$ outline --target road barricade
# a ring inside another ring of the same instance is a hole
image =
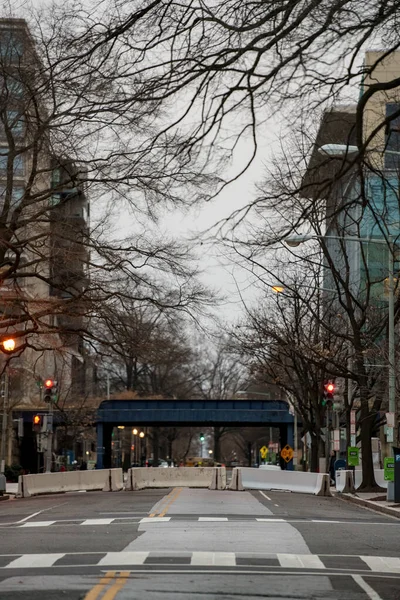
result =
[[[244,489],[242,483],[241,468],[234,468],[232,471],[232,478],[229,486],[228,489],[234,491],[243,491]]]
[[[257,468],[243,467],[238,469],[238,483],[241,476],[241,483],[244,489],[278,490],[312,494],[320,496],[331,496],[330,487],[329,475],[321,473],[313,473],[292,471],[284,470],[280,471],[270,470],[261,470]]]
[[[353,477],[353,472],[349,470],[336,470],[336,488],[337,492],[344,493],[355,493],[355,489]]]
[[[162,468],[158,467],[144,468],[139,467],[129,469],[125,490],[135,490],[147,488],[191,487],[197,488],[224,489],[220,486],[226,485],[226,471],[224,467],[220,468],[212,467],[180,467]],[[217,487],[212,488],[212,484]]]
[[[378,485],[383,488],[387,489],[387,485],[388,483],[384,478],[384,470],[382,469],[374,469],[375,480]],[[362,482],[362,470],[357,468],[354,472],[354,484],[356,489],[358,489]]]
[[[63,472],[26,475],[19,476],[18,487],[18,497],[27,497],[36,495],[75,491],[91,491],[95,490],[110,491],[116,491],[122,489],[122,469],[104,469],[100,470],[72,471]]]

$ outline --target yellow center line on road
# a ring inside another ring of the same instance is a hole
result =
[[[179,496],[183,490],[183,488],[175,488],[177,489],[177,493],[172,497],[170,501],[159,515],[161,517],[165,516],[166,512],[167,513],[171,506],[176,500]]]
[[[149,515],[150,518],[153,518],[157,516],[164,516],[164,511],[179,494],[182,490],[182,488],[176,488],[169,493],[162,501],[161,503],[161,507]]]
[[[109,571],[100,581],[100,582],[93,587],[87,594],[83,600],[97,600],[99,596],[112,581],[115,576],[116,572],[114,571]]]
[[[118,593],[126,584],[128,580],[130,575],[130,571],[124,571],[120,572],[119,576],[113,584],[106,592],[103,596],[101,600],[114,600]]]

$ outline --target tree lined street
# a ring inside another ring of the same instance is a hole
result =
[[[147,490],[114,494],[98,493],[56,495],[0,503],[0,521],[2,548],[0,559],[0,598],[30,598],[34,600],[64,597],[69,600],[102,598],[122,600],[142,596],[149,598],[237,598],[250,599],[258,597],[297,599],[396,600],[400,583],[400,521],[350,504],[340,499],[278,492],[235,492],[177,488],[173,490]]]

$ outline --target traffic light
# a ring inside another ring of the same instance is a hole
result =
[[[1,351],[7,354],[9,354],[14,353],[16,344],[15,339],[11,337],[7,337],[2,340],[0,345]]]
[[[205,437],[203,433],[200,433],[200,440],[202,443],[205,439]]]
[[[35,414],[33,417],[33,423],[32,421],[33,427],[33,431],[36,433],[41,433],[43,425],[43,415]]]
[[[46,379],[44,382],[44,393],[43,400],[48,403],[54,402],[57,401],[57,382],[52,379]]]
[[[329,381],[324,384],[324,398],[322,401],[322,406],[328,406],[328,408],[332,408],[334,395],[336,390],[335,384],[331,381]]]

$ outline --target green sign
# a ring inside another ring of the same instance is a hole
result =
[[[394,458],[392,457],[387,457],[385,458],[384,459],[384,480],[387,481],[394,481]]]
[[[351,467],[359,466],[359,448],[357,447],[348,447],[348,467],[353,466]]]

